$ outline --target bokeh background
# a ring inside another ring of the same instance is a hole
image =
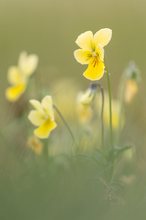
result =
[[[10,113],[8,110],[9,106],[5,98],[5,90],[8,85],[7,78],[7,70],[10,65],[17,63],[18,56],[21,51],[25,50],[29,52],[38,54],[39,58],[38,76],[50,87],[54,86],[56,93],[58,88],[55,82],[60,82],[64,79],[72,80],[72,86],[77,85],[79,89],[84,89],[88,84],[87,80],[82,78],[83,67],[76,62],[73,56],[73,52],[77,47],[75,44],[76,37],[81,33],[87,30],[91,30],[95,32],[101,28],[108,27],[113,30],[113,37],[111,42],[106,49],[107,57],[107,64],[111,74],[113,95],[116,96],[117,87],[122,73],[130,60],[134,60],[137,64],[141,72],[142,79],[139,88],[139,92],[133,103],[127,108],[127,126],[125,127],[124,134],[125,139],[135,144],[137,154],[137,158],[131,169],[137,172],[137,182],[125,192],[122,204],[109,204],[103,197],[103,187],[98,182],[91,180],[95,175],[96,172],[90,163],[82,162],[76,164],[72,164],[70,169],[56,168],[55,174],[50,174],[49,178],[45,178],[46,173],[40,176],[40,172],[43,166],[39,167],[39,162],[34,161],[30,165],[30,161],[24,157],[22,148],[18,150],[19,154],[13,149],[13,145],[8,147],[1,137],[0,148],[0,219],[4,220],[15,219],[19,219],[54,220],[58,219],[63,220],[113,219],[140,219],[142,220],[146,218],[145,210],[146,200],[146,152],[145,148],[146,140],[145,130],[146,122],[145,111],[146,113],[145,86],[146,81],[145,70],[145,60],[146,48],[145,44],[146,34],[145,26],[146,18],[146,4],[145,0],[124,0],[120,1],[114,0],[79,0],[0,0],[0,74],[1,78],[0,83],[0,112],[1,130],[5,129],[5,122]],[[66,91],[64,83],[58,93]],[[69,91],[68,81],[66,81],[66,85]],[[107,86],[103,78],[103,85]]]

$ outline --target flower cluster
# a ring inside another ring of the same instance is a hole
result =
[[[92,135],[92,142],[87,140],[89,135],[89,134],[79,142],[83,145],[84,150],[88,148],[89,142],[96,147],[94,140],[100,139],[99,144],[104,147],[104,140],[110,137],[110,147],[114,149],[114,144],[113,137],[114,131],[121,131],[124,125],[125,121],[123,105],[130,102],[138,91],[139,73],[138,69],[134,63],[130,63],[128,67],[125,71],[122,77],[120,90],[118,99],[112,98],[110,84],[110,76],[107,70],[104,57],[104,48],[111,41],[112,35],[112,30],[108,28],[103,28],[94,34],[90,31],[86,31],[78,36],[75,42],[80,48],[74,51],[74,57],[81,65],[87,65],[87,68],[82,75],[87,79],[91,81],[89,88],[83,92],[82,91],[77,95],[76,106],[77,114],[79,121],[85,128],[84,130]],[[40,155],[45,147],[39,139],[48,139],[51,133],[57,126],[55,118],[55,110],[68,130],[75,144],[76,142],[73,133],[64,117],[52,99],[52,95],[46,95],[41,97],[41,101],[30,98],[30,103],[33,108],[28,115],[28,119],[35,127],[33,134],[28,142],[28,146],[38,155]],[[26,90],[30,78],[37,68],[38,62],[38,56],[35,54],[28,55],[26,52],[22,52],[18,60],[18,64],[15,66],[11,66],[8,71],[8,81],[10,85],[6,90],[6,97],[10,102],[14,102],[18,100]],[[66,88],[64,92],[56,98],[55,103],[60,104],[64,100],[64,105],[62,109],[65,116],[72,115],[71,109],[72,111],[74,104],[71,98],[66,94],[66,90],[70,90],[70,94],[72,93],[71,88],[71,83],[65,81]],[[108,91],[106,92],[99,81],[103,76],[105,71],[106,72],[108,83]],[[58,150],[58,142],[55,148],[49,148],[50,155],[56,155]],[[93,133],[91,130],[98,127],[99,135]],[[106,127],[106,132],[110,131],[110,135],[105,135],[104,131],[104,127]],[[56,87],[60,88],[59,83]],[[99,123],[95,123],[97,119]],[[73,93],[71,97],[74,97]],[[91,125],[93,121],[93,127]]]

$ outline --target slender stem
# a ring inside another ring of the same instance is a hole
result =
[[[76,140],[73,134],[73,133],[70,128],[68,124],[60,111],[56,105],[53,105],[54,108],[57,113],[63,122],[67,129],[74,143],[76,143]]]
[[[106,69],[107,81],[108,87],[109,101],[109,111],[110,125],[110,135],[111,147],[113,147],[113,134],[112,119],[112,98],[111,91],[110,76],[108,70],[109,69]]]
[[[119,143],[120,139],[120,135],[122,128],[122,118],[124,110],[124,97],[125,83],[125,77],[123,76],[121,80],[121,82],[119,90],[119,98],[120,104],[119,115],[120,119],[119,124],[117,135],[117,143]]]
[[[99,83],[98,86],[100,90],[102,99],[101,112],[101,144],[103,148],[104,146],[104,124],[103,120],[104,110],[104,89],[103,88]]]
[[[102,84],[96,83],[92,83],[90,86],[91,89],[94,93],[96,91],[97,92],[98,87],[101,93],[102,100],[101,111],[101,147],[104,147],[104,124],[103,120],[104,108],[104,90],[102,86],[100,85]]]
[[[102,147],[104,147],[104,124],[103,120],[104,108],[104,91],[102,87],[100,87],[102,99],[102,103],[101,112],[101,123],[102,135],[101,133],[102,137],[101,136],[102,139]]]

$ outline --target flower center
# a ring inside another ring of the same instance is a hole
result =
[[[98,55],[94,50],[92,53],[92,57],[96,58]]]

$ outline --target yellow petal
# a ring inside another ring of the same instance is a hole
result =
[[[79,119],[80,122],[84,124],[86,124],[90,122],[92,118],[93,114],[92,108],[88,105],[79,104],[77,107],[77,111]]]
[[[91,31],[87,31],[78,36],[77,41],[76,39],[76,44],[81,48],[85,50],[89,50],[89,51],[93,49],[94,45],[93,33]]]
[[[119,113],[121,112],[121,103],[118,101],[120,100],[112,99],[112,126],[114,130],[115,128],[115,130],[119,128],[119,124],[120,125],[122,129],[123,128],[125,121],[124,114]],[[107,93],[105,93],[104,104],[104,121],[105,125],[109,127],[110,123],[109,105],[109,99]]]
[[[104,61],[104,48],[102,48],[102,47],[98,45],[99,46],[95,48],[96,55],[97,53],[98,55],[100,60],[103,61]]]
[[[13,66],[9,68],[8,73],[8,80],[10,84],[14,85],[23,83],[25,80],[23,75],[19,69],[18,67]]]
[[[32,74],[35,70],[37,68],[38,62],[38,56],[35,54],[27,55],[27,53],[26,52],[22,52],[20,55],[18,63],[18,65],[21,70],[24,74],[28,76]]]
[[[37,110],[41,112],[42,112],[42,107],[40,102],[34,99],[33,99],[29,101],[32,106]]]
[[[107,45],[110,41],[112,37],[112,30],[107,28],[103,28],[105,29],[102,29],[95,33],[94,37],[95,43],[95,44],[99,45],[103,47]]]
[[[74,51],[74,56],[77,61],[82,64],[89,64],[90,60],[92,56],[92,55],[90,51],[82,50],[84,49],[79,49]]]
[[[46,114],[48,114],[51,120],[54,120],[54,115],[53,104],[52,97],[51,96],[48,96],[44,97],[41,103],[43,109]]]
[[[45,123],[36,129],[34,130],[34,134],[38,137],[42,139],[48,138],[51,131],[56,128],[57,124],[53,121],[47,120]]]
[[[89,89],[84,92],[80,92],[77,98],[78,103],[81,104],[86,105],[90,105],[92,103],[95,93],[90,89]]]
[[[101,79],[104,73],[104,63],[101,61],[97,61],[96,63],[95,59],[92,59],[92,63],[91,61],[89,65],[88,66],[88,67],[84,73],[83,72],[84,77],[92,81],[99,80]]]
[[[29,113],[28,118],[31,122],[33,124],[36,126],[39,126],[44,123],[45,119],[44,115],[42,114],[41,113],[41,112],[34,110],[33,110]]]
[[[26,85],[24,84],[19,85],[10,87],[6,90],[6,97],[9,101],[14,102],[18,100],[19,98],[24,92],[26,88]]]
[[[128,103],[130,103],[138,91],[138,86],[136,81],[134,80],[129,80],[126,82],[125,89],[125,101]]]

